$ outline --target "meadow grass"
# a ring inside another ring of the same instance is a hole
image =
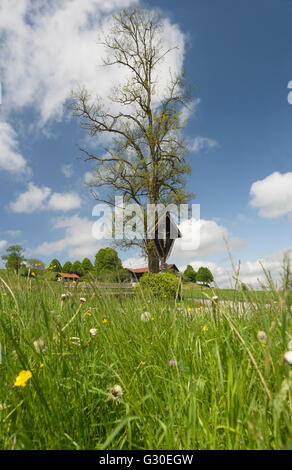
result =
[[[233,289],[211,288],[198,284],[189,282],[184,284],[183,288],[184,292],[184,298],[190,298],[205,299],[211,296],[210,294],[218,296],[219,300],[225,301],[250,302],[254,302],[266,304],[274,302],[279,300],[279,296],[285,296],[285,292],[274,289],[267,288],[263,290],[255,290],[249,289],[245,291],[243,290]],[[288,293],[288,297],[291,304],[292,304],[292,297],[291,293]]]
[[[228,306],[200,307],[200,303],[188,300],[157,299],[136,289],[134,296],[107,295],[92,289],[84,290],[77,287],[70,289],[72,296],[68,296],[62,301],[61,296],[66,290],[60,283],[24,279],[6,276],[0,283],[0,338],[2,354],[0,369],[0,443],[1,449],[212,449],[277,449],[292,448],[292,367],[282,358],[292,337],[292,324],[290,307],[284,296],[274,292],[274,303],[267,309],[261,301],[256,307],[252,305],[242,312]],[[24,387],[14,385],[16,378],[21,370],[29,370],[33,374]],[[122,396],[113,396],[109,390],[117,384],[124,390]],[[266,341],[260,341],[257,335],[260,330],[266,332]],[[150,313],[149,321],[141,321],[141,314],[146,311]],[[44,350],[34,342],[41,339],[45,346]],[[95,337],[89,333],[94,327],[97,331]]]

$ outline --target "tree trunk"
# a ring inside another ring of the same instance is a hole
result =
[[[148,259],[148,266],[149,272],[154,273],[159,273],[159,258],[155,247],[154,240],[150,240],[147,245]]]

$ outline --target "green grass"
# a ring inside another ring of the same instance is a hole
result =
[[[184,298],[193,298],[204,299],[209,298],[213,296],[218,296],[219,300],[225,300],[245,302],[258,302],[266,304],[271,303],[278,300],[280,295],[284,296],[284,292],[278,292],[274,289],[268,289],[259,291],[251,290],[250,289],[246,291],[231,289],[209,288],[198,284],[192,283],[185,283],[183,288],[184,292]],[[289,293],[289,300],[292,305],[292,295]]]
[[[254,449],[283,449],[292,447],[292,368],[282,358],[292,337],[292,323],[291,314],[284,296],[274,292],[275,302],[268,310],[260,301],[257,309],[251,310],[240,316],[228,306],[213,314],[212,309],[197,309],[199,303],[186,299],[180,302],[145,297],[138,289],[136,296],[108,296],[96,291],[73,290],[73,298],[61,302],[60,297],[64,290],[59,283],[14,278],[6,276],[6,284],[0,283],[0,339],[2,350],[2,360],[0,368],[0,449]],[[31,370],[32,377],[23,388],[13,386],[16,377],[21,370]],[[119,401],[109,400],[109,388],[119,384],[124,392]],[[41,337],[46,346],[45,350],[37,352],[33,343]],[[267,332],[267,341],[265,346],[256,338],[259,330]],[[140,317],[145,310],[151,313],[151,321],[143,322]],[[97,336],[90,336],[90,328],[97,328]],[[80,337],[80,346],[76,342],[72,337]],[[80,297],[86,297],[86,303],[80,303]],[[175,362],[173,368],[168,364],[171,359]]]

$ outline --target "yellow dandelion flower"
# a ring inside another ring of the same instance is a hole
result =
[[[35,273],[33,272],[30,274],[33,276],[35,276]]]
[[[203,328],[203,331],[208,331],[208,327],[206,324]]]
[[[15,383],[14,381],[14,386],[19,386],[24,387],[26,386],[26,382],[32,377],[32,373],[28,370],[22,370],[16,378]]]
[[[189,311],[191,311],[191,308],[189,307],[186,309]]]
[[[106,324],[108,322],[107,318],[104,318],[102,321],[103,324]]]
[[[43,368],[44,366],[44,364],[42,362],[40,365],[40,368]]]
[[[91,316],[92,315],[89,311],[85,313],[87,314],[85,315]]]

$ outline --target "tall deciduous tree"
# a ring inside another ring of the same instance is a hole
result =
[[[196,277],[197,273],[196,273],[191,265],[187,265],[187,267],[183,274],[183,280],[186,282],[196,282]]]
[[[93,270],[93,265],[89,258],[84,258],[82,262],[82,268],[85,273],[87,273]]]
[[[146,204],[175,204],[186,203],[192,195],[185,191],[185,178],[191,171],[191,167],[186,161],[187,146],[181,132],[185,124],[182,114],[182,108],[191,98],[184,76],[169,72],[169,76],[167,89],[155,89],[162,62],[173,49],[162,46],[163,21],[158,13],[134,8],[121,10],[118,14],[113,16],[113,27],[102,43],[108,51],[108,57],[103,61],[106,66],[119,66],[128,76],[127,81],[114,89],[109,99],[113,102],[113,109],[120,109],[111,112],[100,96],[94,102],[85,88],[79,88],[72,96],[70,107],[74,115],[80,118],[81,126],[88,131],[89,135],[106,134],[112,137],[111,143],[104,154],[98,155],[81,148],[86,155],[85,159],[95,161],[94,178],[89,184],[96,199],[113,206],[115,195],[123,195],[125,201],[137,204],[144,214],[142,239],[125,239],[119,242],[119,247],[139,246],[148,257],[148,265],[151,272],[159,272],[159,258],[152,239],[147,238]],[[93,190],[102,186],[110,192],[104,197]]]
[[[65,273],[71,273],[72,271],[72,263],[69,261],[67,261],[64,265],[62,269],[62,272]]]
[[[62,267],[61,264],[58,259],[53,259],[49,265],[49,269],[50,269],[55,272],[60,272],[62,271]]]
[[[198,271],[196,276],[196,280],[199,282],[206,283],[206,284],[210,283],[214,281],[213,275],[210,270],[206,267],[200,267]]]
[[[6,254],[2,256],[2,260],[7,262],[6,263],[6,268],[10,270],[14,270],[17,274],[22,264],[25,259],[23,253],[23,248],[19,245],[10,245],[6,250]]]
[[[96,255],[95,260],[95,266],[97,277],[97,279],[102,280],[122,281],[129,277],[129,274],[127,270],[123,268],[122,263],[117,253],[113,248],[108,247],[100,249]]]
[[[80,261],[75,261],[72,266],[72,272],[77,274],[81,276],[83,273],[82,265]]]

